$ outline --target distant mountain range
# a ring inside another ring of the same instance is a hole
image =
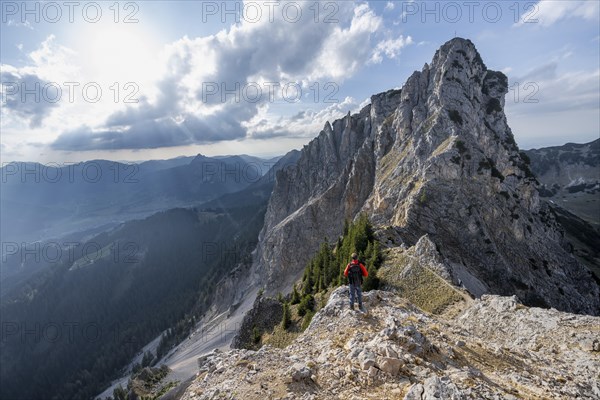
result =
[[[264,159],[248,156],[207,157],[199,155],[195,157],[182,157],[169,160],[148,161],[137,164],[127,164],[103,160],[95,160],[64,166],[58,166],[21,162],[4,164],[0,171],[2,178],[2,189],[0,196],[2,219],[1,229],[4,241],[19,242],[31,242],[55,238],[109,224],[113,226],[124,221],[147,216],[155,212],[175,207],[183,207],[195,205],[217,198],[223,194],[236,192],[259,180],[276,163],[277,159]]]
[[[530,150],[525,151],[531,161],[531,168],[542,185],[540,189],[540,196],[550,200],[580,217],[600,229],[600,138],[592,142],[583,144],[568,143],[564,145]]]

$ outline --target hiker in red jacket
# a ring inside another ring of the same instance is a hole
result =
[[[355,252],[352,255],[352,260],[346,267],[344,271],[344,275],[348,278],[350,294],[350,308],[354,311],[355,293],[358,301],[360,312],[365,312],[362,302],[362,286],[361,288],[363,277],[368,277],[368,272],[363,263],[358,260],[358,256]]]

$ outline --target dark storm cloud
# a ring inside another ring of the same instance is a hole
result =
[[[56,85],[42,79],[36,75],[32,74],[25,74],[21,75],[9,72],[0,72],[2,107],[13,112],[17,116],[27,121],[30,128],[35,128],[40,127],[45,117],[50,114],[53,108],[57,107],[60,96]]]
[[[225,140],[242,139],[246,134],[245,130],[236,119],[226,115],[215,115],[200,119],[192,115],[187,115],[182,122],[178,123],[170,118],[165,118],[156,120],[152,119],[138,122],[122,130],[109,130],[93,131],[88,127],[84,127],[61,134],[52,144],[53,149],[70,151],[85,150],[148,149],[152,148],[169,147],[199,143],[211,143]]]

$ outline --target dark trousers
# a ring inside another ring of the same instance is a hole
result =
[[[356,299],[358,300],[358,304],[362,309],[362,289],[360,284],[354,284],[350,283],[349,285],[350,297],[350,305],[353,306],[355,302],[355,298]]]

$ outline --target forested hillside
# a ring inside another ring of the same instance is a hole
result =
[[[264,215],[265,203],[248,207],[204,210],[190,209],[176,209],[160,213],[142,220],[129,222],[107,233],[100,234],[82,246],[99,250],[77,260],[66,260],[48,268],[3,300],[1,307],[1,322],[6,331],[1,344],[1,399],[86,399],[94,396],[129,363],[131,359],[142,347],[169,327],[188,327],[201,314],[217,280],[241,262],[249,262],[250,251],[254,248]],[[160,350],[165,351],[171,343],[164,343]]]

